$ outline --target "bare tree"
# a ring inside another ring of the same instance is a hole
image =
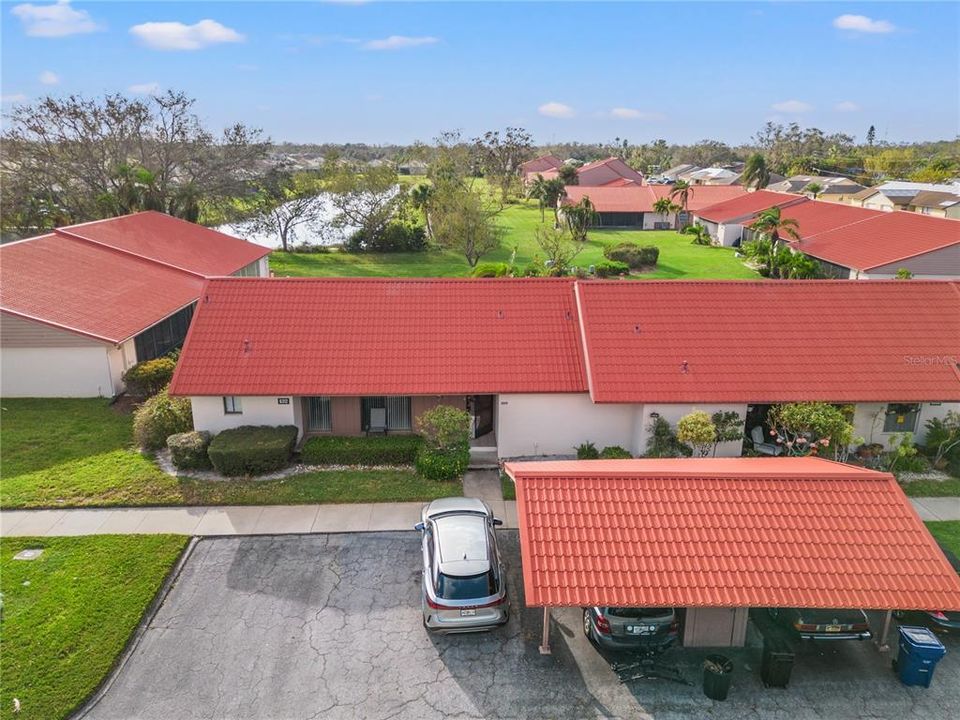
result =
[[[401,199],[396,171],[388,165],[365,168],[360,172],[332,158],[326,164],[330,179],[328,183],[332,203],[338,213],[333,222],[336,227],[354,226],[370,239],[379,236],[395,214]]]
[[[274,234],[279,237],[283,251],[289,252],[291,244],[296,241],[298,230],[304,228],[317,228],[326,217],[326,207],[322,191],[322,180],[315,175],[307,173],[289,174],[276,170],[270,172],[260,185],[255,202],[257,212],[246,225],[255,232]]]
[[[549,274],[554,275],[566,275],[575,257],[583,250],[585,243],[581,240],[576,240],[567,229],[551,227],[541,225],[535,228],[536,242],[550,263]]]
[[[481,137],[474,139],[473,143],[479,166],[489,181],[501,189],[501,202],[505,202],[509,193],[519,182],[517,174],[521,164],[529,157],[532,151],[532,135],[522,128],[508,126],[501,137],[500,131],[488,131]]]
[[[474,267],[481,257],[499,248],[502,240],[503,230],[494,219],[503,206],[492,207],[481,194],[460,186],[446,185],[438,189],[433,206],[433,237],[436,244],[443,248],[457,251],[465,257],[470,267]]]

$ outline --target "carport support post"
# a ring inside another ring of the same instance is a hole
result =
[[[550,608],[545,606],[543,609],[543,625],[541,646],[540,644],[539,648],[540,655],[550,655],[551,651],[549,642],[550,630]]]
[[[887,610],[885,615],[883,627],[881,634],[877,641],[877,647],[879,652],[889,652],[889,646],[887,642],[889,632],[891,624],[892,612],[891,610]]]

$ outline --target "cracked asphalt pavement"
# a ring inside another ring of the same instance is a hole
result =
[[[606,661],[581,635],[577,608],[556,612],[551,657],[537,652],[542,612],[523,608],[517,531],[501,530],[499,535],[508,571],[514,611],[507,626],[487,634],[430,637],[421,625],[419,537],[411,532],[202,539],[131,657],[99,703],[84,717],[94,720],[344,719],[601,718],[857,718],[960,717],[960,643],[951,638],[930,690],[903,687],[891,672],[889,657],[879,654],[870,643],[842,643],[801,650],[789,689],[764,689],[758,678],[759,649],[731,650],[736,667],[729,700],[719,704],[701,694],[700,664],[705,651],[673,648],[664,659],[680,668],[692,686],[651,679],[620,685]]]

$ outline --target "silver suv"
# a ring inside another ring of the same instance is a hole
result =
[[[471,632],[487,630],[506,623],[509,618],[509,602],[507,597],[505,573],[496,541],[495,528],[502,524],[482,500],[471,498],[455,497],[435,500],[423,508],[421,522],[414,527],[422,533],[423,568],[422,583],[422,606],[424,627],[437,632]]]

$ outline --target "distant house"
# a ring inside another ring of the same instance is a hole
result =
[[[672,189],[670,185],[641,185],[629,183],[624,185],[610,185],[597,187],[579,186],[567,186],[563,205],[575,204],[585,197],[589,197],[597,213],[596,227],[628,227],[648,230],[669,229],[676,226],[676,213],[655,213],[654,204],[660,198],[669,195]],[[693,213],[699,208],[747,193],[741,186],[698,186],[691,189],[688,204],[689,212]]]
[[[759,190],[754,192],[745,193],[726,201],[700,208],[693,213],[693,222],[702,224],[716,243],[723,246],[737,246],[741,244],[745,226],[754,220],[756,214],[773,207],[786,207],[807,201],[807,197],[800,195],[775,192],[768,190]]]
[[[944,218],[960,219],[960,191],[953,193],[930,191],[921,191],[914,196],[907,208],[921,214]]]
[[[588,163],[577,169],[578,185],[588,187],[593,187],[623,185],[641,185],[643,181],[643,176],[639,171],[635,170],[618,158],[610,157],[605,159]]]
[[[520,174],[524,184],[529,184],[539,175],[551,174],[552,176],[556,176],[556,172],[565,163],[554,155],[545,155],[523,163],[520,167]]]
[[[261,277],[268,275],[268,249],[158,212],[146,212],[56,229],[49,234],[0,245],[0,394],[7,397],[112,397],[123,391],[122,373],[137,362],[162,356],[182,343],[207,277],[227,275]]]
[[[429,165],[425,161],[414,159],[399,164],[397,167],[398,174],[410,176],[419,176],[426,175]]]
[[[779,182],[775,182],[767,185],[766,189],[777,192],[806,193],[806,189],[812,182],[820,185],[821,189],[817,194],[817,199],[835,202],[846,202],[855,195],[866,189],[863,185],[857,183],[849,178],[840,176],[830,177],[826,176],[796,175]]]
[[[947,193],[953,195],[960,193],[960,184],[944,184],[922,183],[902,181],[889,181],[875,187],[866,189],[850,197],[849,203],[865,208],[885,211],[902,210],[909,210],[915,197],[922,192],[930,192]]]

